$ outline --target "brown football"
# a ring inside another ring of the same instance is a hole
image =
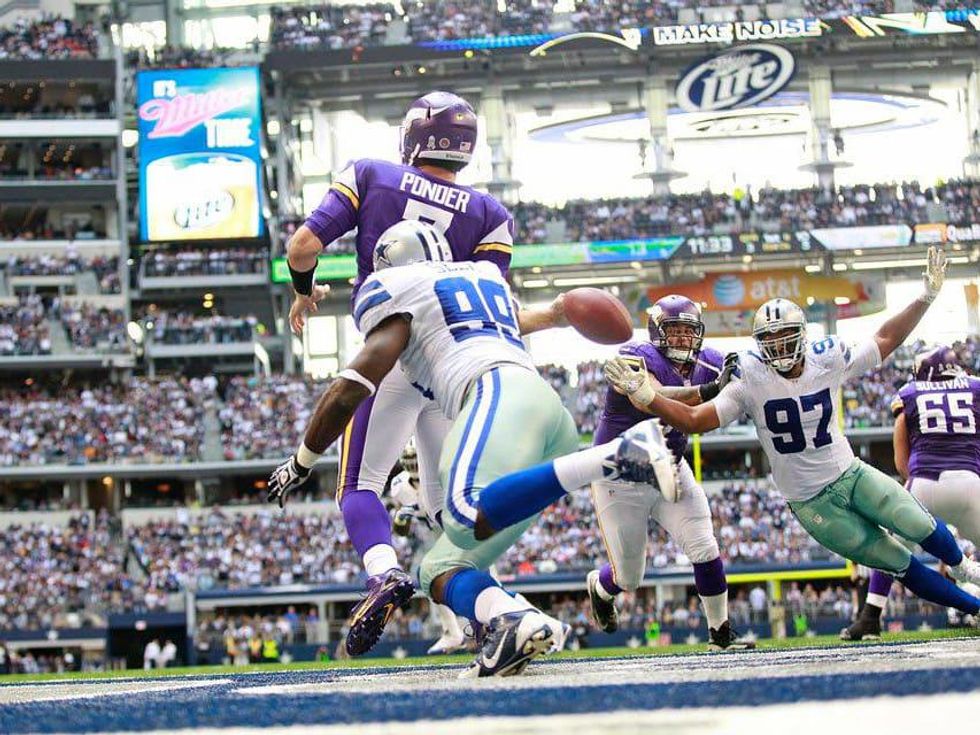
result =
[[[564,312],[571,326],[589,340],[603,344],[619,344],[630,340],[633,335],[633,324],[629,311],[615,296],[601,289],[590,287],[581,287],[566,292],[564,299]]]

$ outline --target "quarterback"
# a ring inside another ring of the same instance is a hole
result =
[[[633,404],[685,432],[704,432],[728,425],[746,413],[755,423],[760,441],[772,467],[774,481],[803,527],[823,546],[855,562],[895,575],[907,588],[924,599],[971,614],[980,612],[980,601],[918,561],[896,536],[918,545],[947,565],[955,579],[980,583],[980,565],[964,556],[944,522],[934,517],[894,480],[856,458],[837,421],[834,397],[844,381],[877,366],[907,338],[938,293],[945,277],[945,256],[941,250],[929,248],[924,295],[885,322],[871,339],[850,347],[833,335],[808,344],[805,317],[801,307],[785,299],[771,299],[757,310],[752,329],[759,350],[738,354],[740,380],[733,380],[713,399],[693,406],[663,396],[646,372],[619,357],[606,364],[606,376],[617,390],[628,396]]]

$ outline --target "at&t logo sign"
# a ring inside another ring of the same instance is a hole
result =
[[[773,96],[786,86],[792,77],[795,69],[794,57],[787,49],[769,44],[755,44],[738,47],[703,60],[687,71],[680,80],[676,88],[676,95],[679,106],[687,112],[705,112],[749,107]]]

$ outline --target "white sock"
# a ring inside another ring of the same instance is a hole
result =
[[[602,600],[611,601],[615,599],[616,595],[607,591],[598,577],[597,576],[593,588]]]
[[[866,597],[866,603],[881,608],[883,611],[887,604],[888,597],[886,596],[875,593],[868,593]]]
[[[382,574],[393,568],[400,568],[394,548],[390,545],[386,544],[376,544],[368,549],[361,558],[366,571],[369,576],[374,576]]]
[[[475,616],[480,623],[487,624],[494,618],[502,614],[527,610],[528,606],[510,595],[499,586],[491,586],[480,592],[475,601]]]
[[[728,595],[727,591],[711,596],[701,596],[701,600],[704,608],[709,628],[719,629],[724,622],[728,620]]]
[[[435,610],[441,624],[443,637],[450,638],[454,640],[460,640],[464,637],[456,615],[448,606],[440,604],[434,603]]]
[[[614,453],[622,440],[618,437],[609,442],[557,458],[552,462],[556,476],[563,489],[567,492],[571,492],[600,479],[604,476],[603,467],[604,460]]]

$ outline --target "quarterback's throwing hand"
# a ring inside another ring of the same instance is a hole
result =
[[[269,491],[267,497],[268,502],[278,501],[279,508],[283,508],[289,492],[303,484],[310,475],[311,468],[306,468],[298,463],[295,456],[291,457],[277,467],[270,476],[268,487]]]
[[[604,375],[616,391],[643,405],[647,405],[652,401],[656,394],[648,372],[643,364],[622,357],[618,357],[607,362],[604,367]]]
[[[938,295],[944,282],[947,263],[945,251],[935,246],[930,246],[928,252],[926,270],[924,276],[924,282],[925,292],[922,298],[928,303],[932,303]]]

